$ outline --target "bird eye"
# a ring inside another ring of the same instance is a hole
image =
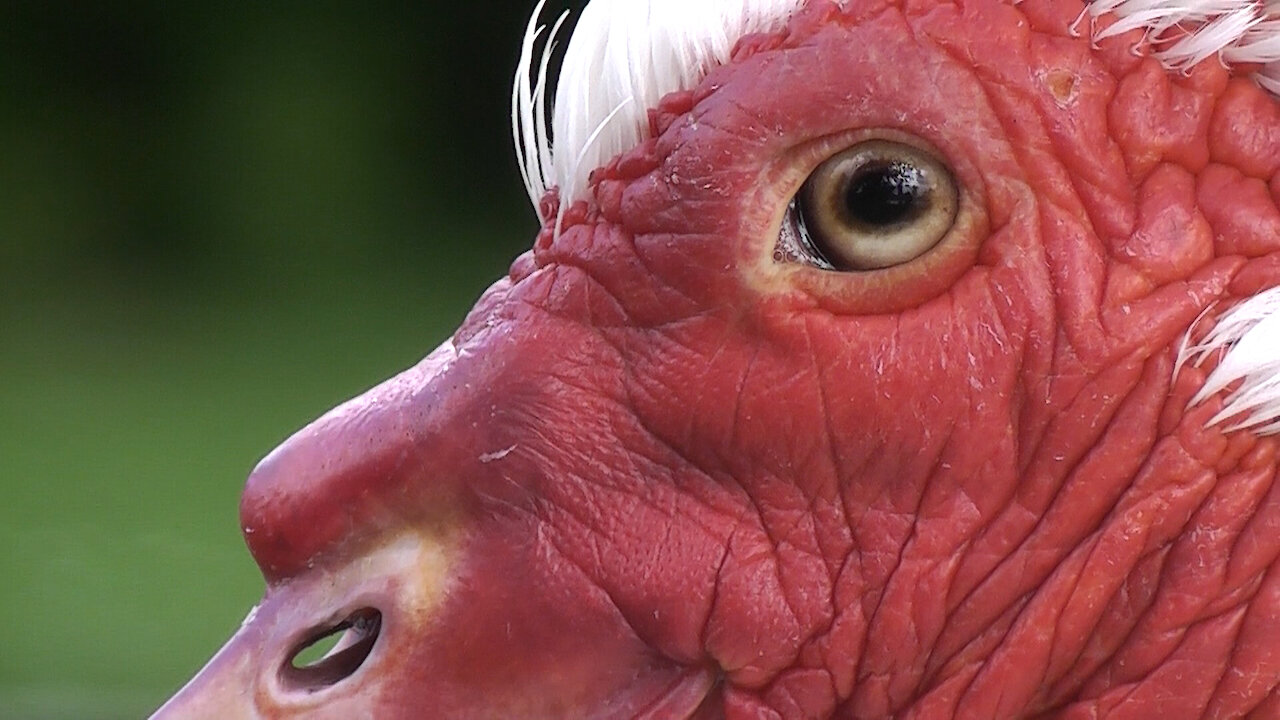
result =
[[[943,239],[955,223],[959,206],[958,188],[950,171],[937,159],[924,150],[903,143],[869,139],[826,160],[808,178],[793,203],[793,242],[799,245],[800,254],[820,268],[841,271],[872,271],[900,265],[924,255]]]

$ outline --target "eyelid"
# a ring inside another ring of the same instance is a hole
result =
[[[787,167],[776,179],[784,183],[785,190],[789,197],[794,197],[810,176],[825,162],[843,151],[858,145],[874,141],[882,141],[908,146],[934,158],[945,166],[954,167],[950,155],[942,149],[913,134],[893,128],[865,128],[835,134],[812,140],[794,147],[781,159]]]
[[[740,248],[742,271],[749,276],[749,283],[762,293],[811,304],[837,314],[875,314],[908,310],[944,293],[975,265],[989,230],[986,183],[978,165],[963,152],[965,145],[949,143],[946,137],[922,137],[897,128],[878,127],[842,131],[792,145],[776,155],[760,169],[755,193],[743,200],[741,221],[746,235]],[[852,273],[827,271],[793,257],[800,246],[793,226],[792,202],[811,173],[828,158],[860,142],[876,138],[913,146],[934,156],[951,171],[958,188],[958,209],[952,233],[932,251],[902,266]]]

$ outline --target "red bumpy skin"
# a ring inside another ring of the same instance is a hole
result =
[[[1280,718],[1280,504],[1276,440],[1206,428],[1221,399],[1187,410],[1205,371],[1174,366],[1180,341],[1203,312],[1280,284],[1280,104],[1212,61],[1183,77],[1131,52],[1136,35],[1093,47],[1068,31],[1083,6],[1072,0],[810,2],[780,34],[743,40],[732,62],[653,112],[653,138],[596,173],[589,200],[569,209],[559,236],[549,231],[482,300],[452,340],[415,368],[325,416],[277,449],[250,477],[241,508],[245,537],[269,584],[264,602],[219,656],[159,718],[967,718]],[[788,200],[818,162],[861,138],[885,134],[934,149],[962,186],[960,221],[941,247],[918,261],[882,272],[836,273],[773,259]],[[381,613],[371,653],[315,671],[289,671],[292,651],[362,608]]]

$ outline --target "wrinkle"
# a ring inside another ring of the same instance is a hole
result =
[[[863,391],[922,415],[938,407],[956,417],[895,419],[887,411],[874,419],[893,428],[847,426],[867,437],[842,438],[832,358],[819,358],[815,338],[832,312],[793,308],[804,334],[784,369],[774,374],[760,342],[744,325],[751,318],[711,287],[710,300],[680,275],[678,242],[692,247],[691,257],[711,242],[741,242],[739,230],[719,234],[651,232],[618,237],[653,281],[652,300],[669,295],[675,311],[646,325],[657,337],[606,333],[627,374],[624,404],[657,406],[636,419],[653,446],[647,456],[690,465],[700,480],[732,496],[731,528],[715,564],[711,608],[701,633],[707,647],[716,611],[738,601],[731,576],[748,566],[766,586],[747,620],[773,621],[775,609],[790,616],[806,663],[842,621],[851,625],[854,707],[907,708],[921,689],[954,691],[972,667],[956,702],[1015,703],[1026,690],[998,684],[1019,649],[1041,652],[1021,673],[1040,673],[1040,703],[1074,694],[1073,677],[1084,661],[1106,666],[1133,634],[1114,646],[1090,646],[1093,635],[1134,606],[1132,618],[1159,611],[1157,593],[1143,595],[1128,583],[1147,573],[1161,583],[1172,543],[1188,528],[1180,512],[1203,507],[1202,472],[1140,487],[1145,465],[1133,458],[1156,454],[1159,405],[1149,406],[1169,365],[1160,350],[1180,315],[1154,329],[1121,315],[1153,313],[1177,294],[1153,295],[1150,305],[1111,307],[1109,288],[1126,280],[1109,249],[1133,232],[1133,193],[1110,115],[1121,74],[1093,56],[1073,89],[1091,106],[1055,111],[1034,87],[1041,80],[1001,55],[1001,66],[984,66],[984,48],[932,37],[925,26],[953,20],[939,8],[919,2],[920,21],[905,24],[908,43],[936,43],[944,60],[968,71],[998,130],[991,143],[1010,156],[978,167],[995,192],[981,200],[989,217],[997,218],[978,264],[995,270],[965,281],[984,288],[1012,279],[1033,285],[1028,337],[1016,338],[1016,312],[996,308],[992,320],[945,337],[956,346],[993,347],[988,354],[1012,360],[996,377],[978,377],[983,356],[956,354],[930,360],[920,387],[898,394],[889,383],[914,381],[893,366],[921,362],[914,334],[937,329],[916,311],[897,314],[889,327],[858,324],[860,316],[837,330],[878,332],[866,362]],[[662,164],[637,183],[621,214],[647,228],[686,225],[737,227],[726,194],[747,166],[789,141],[780,118],[730,92],[713,92],[654,143]],[[766,380],[779,395],[803,389],[802,410],[818,412],[789,456],[758,435],[786,425],[766,422],[752,391]],[[822,561],[830,613],[811,633],[801,620],[814,608],[796,599],[795,577],[813,560]],[[1011,490],[996,497],[948,476],[960,450],[973,475],[1012,472]],[[1012,54],[1034,62],[1068,56],[1036,34],[1023,32]],[[636,362],[632,340],[670,343],[665,363],[698,365],[684,373],[647,356]],[[947,533],[920,516],[953,499],[962,532]],[[963,443],[985,442],[1003,402],[1011,414],[996,443],[969,451]],[[692,342],[699,320],[715,316],[740,324]],[[1112,559],[1123,574],[1113,586],[1091,587],[1092,573]],[[970,297],[946,290],[947,316],[963,314]],[[777,644],[795,640],[780,623],[757,631]],[[938,583],[942,597],[909,597],[925,580]],[[1136,520],[1133,514],[1174,507],[1174,519]],[[671,481],[667,474],[628,464],[618,471]],[[1042,647],[1028,641],[1036,619],[1048,621]],[[714,388],[704,383],[721,363],[732,368]],[[825,662],[835,687],[844,684],[829,651]],[[947,65],[940,59],[917,75],[937,78]],[[746,145],[759,156],[727,153],[730,144]],[[984,385],[945,387],[944,380],[976,380]],[[722,217],[699,217],[721,206],[709,196],[724,198]],[[967,22],[985,9],[963,5]],[[728,252],[713,255],[717,273]],[[913,451],[932,466],[915,467]],[[927,425],[914,436],[909,422]]]
[[[1036,519],[1016,543],[1003,550],[1003,557],[973,583],[948,614],[948,630],[941,635],[937,647],[936,667],[945,666],[988,626],[997,613],[1008,607],[1003,603],[1027,594],[1034,596],[1037,588],[1043,588],[1062,566],[1081,539],[1099,532],[1107,522],[1108,514],[1101,514],[1089,527],[1079,527],[1076,515],[1068,516],[1063,508],[1063,493],[1082,491],[1081,467],[1098,461],[1100,448],[1109,449],[1105,439],[1125,436],[1132,431],[1127,422],[1121,427],[1119,418],[1128,418],[1125,410],[1139,393],[1144,381],[1151,383],[1159,372],[1141,367],[1121,374],[1134,374],[1132,384],[1104,412],[1105,421],[1100,423],[1096,434],[1079,440],[1080,451],[1055,475],[1061,479],[1040,510],[1028,506],[1016,494],[1011,500],[1010,508],[1021,504],[1027,517]],[[1063,556],[1046,565],[1042,571],[1031,572],[1038,562],[1034,559],[1047,553]],[[1062,542],[1043,547],[1047,534],[1059,534],[1070,533]],[[1008,510],[986,525],[987,530],[1008,522]],[[1112,481],[1112,485],[1127,486],[1135,475],[1127,474]],[[1075,419],[1080,415],[1066,410],[1059,418]],[[1047,435],[1060,438],[1066,431],[1060,427]],[[1014,583],[1005,589],[998,586],[1003,578]],[[976,551],[971,545],[969,553]],[[985,534],[975,536],[980,540]]]
[[[567,553],[556,543],[555,539],[540,526],[538,530],[537,539],[539,546],[555,553],[556,557],[566,566],[573,568],[589,586],[597,590],[608,599],[617,619],[621,622],[636,639],[643,641],[643,637],[631,623],[612,593],[600,583],[594,577],[587,569],[578,563],[571,553]]]

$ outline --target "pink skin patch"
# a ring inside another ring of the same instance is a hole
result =
[[[159,718],[985,718],[1280,718],[1280,505],[1276,441],[1204,428],[1222,401],[1186,409],[1209,368],[1173,370],[1180,341],[1204,311],[1280,284],[1280,116],[1275,99],[1211,61],[1182,77],[1130,52],[1138,37],[1114,37],[1095,49],[1069,31],[1082,5],[1058,0],[943,2],[813,2],[779,35],[745,38],[731,62],[652,112],[653,137],[595,173],[590,200],[575,204],[480,302],[451,342],[410,371],[327,415],[276,450],[251,476],[241,508],[247,541],[269,584],[261,610]],[[884,270],[840,274],[774,258],[781,222],[799,185],[827,157],[870,136],[900,139],[937,155],[962,188],[957,224],[939,246],[916,260]],[[382,619],[366,661],[301,684],[280,673],[300,641],[365,607]]]

